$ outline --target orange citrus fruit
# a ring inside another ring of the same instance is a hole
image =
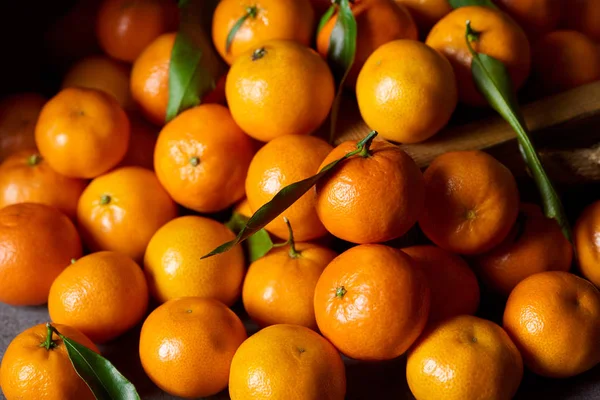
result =
[[[114,96],[117,101],[123,108],[128,109],[133,108],[133,103],[129,89],[130,71],[129,67],[115,60],[105,56],[90,56],[79,61],[71,67],[63,79],[62,84],[62,88],[75,87],[81,87],[103,91]]]
[[[368,126],[390,141],[409,143],[419,142],[427,139],[435,134],[446,125],[456,107],[458,99],[456,81],[452,67],[446,58],[435,50],[422,43],[412,40],[397,40],[382,45],[368,58],[361,71],[356,86],[356,95],[361,115]]]
[[[406,377],[411,391],[417,400],[441,399],[448,400],[481,399],[510,400],[515,394],[523,377],[523,360],[517,348],[505,331],[493,322],[465,315],[455,317],[445,321],[425,332],[408,354]]]
[[[558,271],[550,271],[533,275],[520,282],[510,294],[504,312],[503,325],[521,352],[526,366],[535,373],[546,377],[563,378],[577,375],[593,367],[600,362],[600,343],[598,339],[600,332],[600,292],[588,281],[566,272]]]
[[[317,184],[317,198],[316,207],[319,218],[328,231],[341,239],[356,243],[370,243],[383,242],[399,237],[408,231],[414,224],[422,211],[424,194],[423,177],[416,163],[399,147],[384,141],[374,141],[366,155],[358,155],[346,160]],[[356,149],[357,141],[347,141],[336,147],[322,163],[320,169],[335,160]]]
[[[569,29],[577,30],[585,34],[593,40],[600,43],[600,24],[597,23],[600,19],[600,3],[596,0],[569,0],[563,10],[562,19],[562,25]]]
[[[154,233],[167,222],[178,216],[178,210],[176,205],[163,188],[153,172],[140,167],[122,167],[94,179],[85,190],[79,200],[77,211],[78,225],[84,242],[90,250],[95,251],[103,250],[118,251],[130,257],[138,262],[142,261],[147,246]]]
[[[278,137],[265,145],[257,152],[250,164],[245,184],[246,195],[251,209],[255,211],[268,202],[284,187],[312,176],[316,174],[322,162],[333,148],[325,141],[317,137],[307,136],[286,135]],[[305,241],[315,239],[323,236],[328,232],[319,220],[315,207],[316,202],[314,190],[310,190],[285,211],[285,215],[294,227],[294,235],[297,241]],[[283,218],[276,218],[266,226],[267,230],[280,238],[285,239],[288,235],[288,230]]]
[[[511,172],[506,167],[489,155],[480,151],[459,151],[447,153],[437,157],[424,172],[425,184],[425,209],[419,220],[419,225],[427,237],[441,248],[455,253],[471,255],[487,252],[499,244],[507,237],[518,215],[519,201],[519,194],[515,180]]]
[[[3,393],[7,400],[24,399],[62,400],[66,399],[94,400],[95,398],[88,386],[79,376],[74,369],[62,339],[55,333],[51,333],[51,341],[47,341],[48,329],[45,324],[39,324],[27,329],[19,334],[10,342],[4,354],[0,368],[0,384]],[[96,353],[100,353],[98,349],[86,336],[76,329],[66,325],[54,324],[53,326],[64,336],[90,349]]]
[[[46,103],[42,110],[35,130],[36,142],[41,155],[55,171],[67,176],[82,178],[93,178],[111,169],[121,161],[127,150],[130,134],[130,125],[127,116],[113,96],[97,90],[80,88],[65,88]]]
[[[309,0],[263,0],[259,3],[248,4],[235,0],[222,0],[218,4],[213,16],[212,27],[212,36],[215,47],[226,62],[231,64],[242,54],[266,41],[275,39],[292,40],[308,46],[312,38],[314,23],[314,13]],[[247,17],[235,33],[228,48],[227,44],[229,35],[234,27],[245,15]]]
[[[316,285],[314,300],[316,320],[321,333],[335,345],[341,352],[350,357],[362,360],[384,360],[398,357],[408,349],[421,333],[426,324],[430,306],[430,292],[425,275],[409,256],[399,250],[382,245],[359,245],[348,250],[337,257],[326,267]]]
[[[579,217],[573,230],[574,242],[578,257],[579,267],[582,275],[588,279],[598,287],[600,287],[600,216],[600,200],[588,206]]]
[[[225,107],[217,104],[205,104],[187,110],[179,115],[162,129],[159,135],[154,154],[154,164],[156,173],[161,183],[174,200],[185,207],[204,213],[214,212],[225,209],[244,197],[244,182],[254,151],[253,143],[236,124]]]
[[[233,358],[229,380],[229,394],[232,400],[263,399],[318,400],[343,400],[346,392],[346,382],[344,364],[337,350],[324,338],[310,329],[301,326],[281,324],[268,327],[253,335],[240,346]]]
[[[17,151],[30,148],[35,147],[35,127],[37,123],[38,117],[46,101],[44,97],[35,93],[22,93],[5,97],[0,100],[0,161],[4,160],[7,156]]]
[[[571,265],[573,249],[570,243],[564,236],[555,220],[546,218],[538,206],[533,204],[522,204],[520,213],[516,223],[509,234],[503,242],[489,252],[476,256],[472,260],[475,270],[485,285],[494,292],[507,296],[520,281],[536,273],[547,271],[568,271]]]
[[[78,329],[96,343],[104,343],[121,335],[136,325],[146,313],[148,302],[148,288],[141,268],[130,258],[123,254],[116,252],[105,251],[88,255],[79,259],[61,273],[52,285],[48,299],[48,308],[51,319],[56,323],[69,325]]]
[[[436,23],[446,15],[452,11],[452,8],[447,0],[394,0],[398,3],[406,7],[414,19],[419,29],[419,31],[422,35],[427,34]]]
[[[242,129],[255,139],[266,142],[283,135],[307,135],[316,130],[325,120],[333,103],[335,92],[333,77],[326,63],[317,53],[301,44],[292,41],[274,40],[263,43],[240,55],[229,71],[226,82],[226,96],[233,118]]]
[[[563,7],[563,0],[495,0],[495,3],[504,11],[514,18],[518,24],[528,32],[532,34],[538,34],[554,30],[558,25]]]
[[[358,75],[366,61],[376,49],[389,42],[400,39],[407,39],[418,40],[417,27],[410,13],[404,6],[393,0],[363,0],[351,5],[357,26],[357,37],[355,59],[346,79],[347,85],[353,88],[356,84]],[[330,46],[330,38],[339,17],[335,13],[317,34],[317,49],[323,58],[327,58]]]
[[[13,204],[22,203],[40,203],[55,207],[71,218],[75,217],[78,200],[86,185],[86,180],[66,177],[54,171],[41,156],[36,149],[26,149],[15,153],[6,159],[0,166],[0,208]]]
[[[555,93],[565,91],[600,79],[600,51],[597,44],[580,32],[574,31],[554,31],[543,36],[536,41],[533,52],[533,67],[534,77],[544,93]]]
[[[224,253],[204,259],[200,259],[221,244],[234,239],[235,235],[224,225],[216,221],[198,216],[186,216],[172,220],[157,231],[148,245],[144,260],[144,269],[152,296],[161,303],[174,298],[190,296],[214,298],[230,306],[237,300],[241,292],[245,269],[243,251],[239,245]]]
[[[108,55],[121,61],[133,62],[151,42],[163,33],[176,29],[178,22],[178,11],[175,2],[168,0],[104,0],[98,12],[96,23],[96,34],[100,45]]]
[[[479,307],[480,291],[478,282],[474,273],[461,257],[434,246],[428,245],[422,245],[403,248],[402,251],[409,255],[417,266],[425,273],[430,288],[431,298],[430,310],[428,319],[430,324],[435,323],[459,315],[474,315]]]
[[[223,304],[215,300],[192,297],[186,297],[171,300],[161,305],[150,314],[143,324],[140,337],[139,352],[142,365],[149,378],[163,390],[173,395],[188,398],[211,396],[226,388],[229,377],[231,361],[237,349],[247,337],[243,324],[237,316]]]
[[[130,139],[128,149],[119,166],[139,166],[150,170],[154,170],[154,152],[158,136],[158,129],[153,125],[136,113],[128,113],[130,124]]]
[[[511,18],[501,11],[482,6],[467,6],[453,10],[438,22],[431,30],[426,40],[426,44],[439,51],[447,57],[454,69],[458,84],[459,100],[469,105],[478,106],[487,104],[485,100],[476,87],[472,75],[471,68],[472,56],[468,49],[465,34],[467,21],[471,22],[472,29],[478,33],[476,40],[471,42],[471,46],[475,51],[492,57],[502,62],[508,70],[515,89],[520,88],[528,77],[530,69],[530,47],[527,37],[519,25]]]
[[[5,207],[0,210],[0,240],[2,251],[2,256],[0,260],[0,302],[15,305],[39,305],[47,302],[50,288],[54,280],[70,263],[71,259],[80,257],[82,253],[81,241],[74,225],[67,217],[56,209],[42,204],[21,203]]]
[[[268,253],[251,264],[245,278],[242,292],[244,307],[250,317],[262,327],[277,324],[291,324],[305,326],[317,330],[313,300],[316,284],[323,270],[336,255],[334,251],[319,245],[305,242],[293,243],[289,246],[274,248]]]

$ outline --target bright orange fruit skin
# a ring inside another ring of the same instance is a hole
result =
[[[56,400],[74,399],[81,400],[94,400],[95,398],[85,382],[78,376],[70,360],[65,346],[62,340],[54,333],[52,337],[55,347],[49,350],[42,346],[46,339],[47,331],[45,324],[40,324],[24,330],[12,340],[4,354],[0,368],[0,384],[3,393],[7,400],[20,399],[33,399]],[[58,324],[52,324],[60,333],[99,354],[100,352],[94,343],[78,330],[69,326]]]
[[[316,52],[297,42],[281,40],[274,40],[262,43],[240,55],[227,74],[226,87],[226,97],[234,120],[248,135],[262,142],[267,142],[282,135],[307,135],[313,132],[324,122],[330,111],[335,95],[334,80],[328,65]]]
[[[22,203],[5,207],[0,210],[0,302],[12,305],[40,305],[46,303],[51,286],[56,277],[70,264],[71,259],[80,257],[82,253],[81,241],[75,227],[68,217],[61,213],[55,208],[40,204]]]
[[[435,246],[427,245],[420,245],[402,249],[426,275],[431,295],[431,302],[428,323],[434,324],[454,316],[475,314],[479,306],[480,294],[479,284],[475,275],[468,265],[460,256],[453,254]]]
[[[291,254],[289,246],[272,249],[268,254],[252,263],[249,268],[244,281],[242,294],[244,306],[250,317],[262,327],[277,324],[291,324],[304,326],[316,330],[317,326],[314,313],[314,305],[313,300],[316,284],[321,274],[330,261],[335,258],[336,253],[330,249],[311,243],[295,243],[296,256]]]
[[[321,336],[308,328],[294,325],[281,324],[268,327],[253,335],[242,344],[234,356],[229,381],[229,394],[232,400],[265,399],[314,400],[344,400],[346,390],[346,381],[344,363],[334,346]]]
[[[517,348],[505,331],[493,322],[471,316],[464,315],[452,318],[432,327],[425,332],[409,352],[406,373],[407,380],[411,391],[417,400],[462,400],[466,399],[483,400],[511,400],[515,394],[523,377],[523,360]]]
[[[104,343],[119,336],[135,326],[145,315],[148,304],[148,289],[142,270],[132,259],[120,253],[105,251],[91,254],[81,258],[62,272],[53,283],[48,298],[48,309],[52,321],[61,324],[67,324],[78,329],[96,343]]]
[[[184,111],[163,128],[159,135],[154,154],[154,165],[157,176],[163,186],[176,202],[195,211],[206,213],[219,211],[227,208],[244,197],[244,183],[249,166],[254,153],[254,146],[250,138],[237,126],[226,107],[215,104],[204,104]]]
[[[318,137],[308,136],[285,135],[277,138],[264,145],[255,155],[250,164],[245,184],[246,195],[251,209],[255,211],[273,198],[284,187],[312,176],[316,174],[322,162],[334,147]],[[283,240],[288,238],[288,230],[282,216],[286,216],[293,227],[295,240],[300,241],[312,240],[326,235],[327,231],[319,219],[315,207],[316,202],[314,190],[309,190],[279,217],[275,219],[266,226],[267,230]]]
[[[35,133],[37,147],[43,157],[54,170],[66,176],[81,178],[94,178],[116,166],[123,158],[128,148],[130,133],[130,125],[127,116],[113,96],[97,90],[80,88],[65,88],[45,104],[39,117]]]
[[[502,62],[508,70],[515,89],[520,88],[528,77],[530,69],[531,59],[529,42],[524,32],[514,20],[502,12],[489,7],[477,6],[468,6],[453,10],[438,22],[431,30],[426,40],[426,44],[439,51],[448,58],[454,69],[458,84],[459,101],[474,106],[483,106],[488,104],[476,87],[472,75],[471,68],[472,56],[468,49],[465,37],[466,22],[470,20],[472,29],[481,33],[478,40],[471,43],[473,49],[477,52],[488,55]]]
[[[510,170],[488,154],[480,151],[458,151],[446,153],[436,158],[425,171],[425,209],[419,220],[419,224],[425,235],[439,247],[455,253],[469,255],[484,253],[499,245],[509,233],[518,215],[519,194],[516,182]]]
[[[85,180],[66,177],[54,171],[41,157],[36,149],[26,149],[15,153],[6,159],[0,166],[0,208],[13,204],[24,203],[39,203],[55,207],[71,218],[75,218],[77,203],[87,183]]]
[[[100,45],[107,54],[116,59],[128,62],[134,62],[147,46],[155,39],[162,34],[177,28],[178,20],[178,10],[175,2],[168,0],[104,0],[98,12],[96,23],[96,34]]]
[[[423,177],[418,167],[410,157],[397,146],[384,141],[375,141],[371,144],[369,157],[355,156],[345,161],[317,184],[317,212],[320,220],[330,233],[344,240],[359,244],[384,242],[401,236],[413,226],[423,209],[424,193]],[[356,149],[356,141],[347,141],[336,147],[321,164],[320,169],[335,160]]]
[[[163,188],[153,172],[140,167],[123,167],[114,170],[93,180],[85,190],[79,200],[77,211],[78,225],[84,242],[91,251],[107,250],[120,252],[132,258],[137,262],[141,262],[148,243],[156,231],[166,223],[178,215],[178,207]]]
[[[360,360],[384,360],[396,358],[405,352],[413,343],[421,333],[427,321],[430,307],[430,292],[425,275],[407,254],[384,245],[361,245],[352,248],[341,254],[329,264],[320,277],[316,287],[314,301],[316,320],[320,331],[328,339],[345,355]]]
[[[573,231],[574,241],[577,251],[579,266],[582,275],[599,288],[600,286],[600,200],[586,207],[578,219]]]
[[[510,294],[504,312],[503,325],[521,352],[526,366],[535,373],[542,376],[554,378],[565,378],[580,374],[592,368],[600,362],[600,343],[598,339],[600,332],[600,291],[588,281],[569,273],[560,271],[549,271],[533,275],[520,282]]]
[[[35,93],[22,93],[9,96],[0,100],[0,161],[4,160],[7,156],[17,151],[30,148],[35,147],[35,128],[39,114],[46,102],[45,98],[39,94]]]
[[[314,12],[308,0],[260,0],[249,4],[235,0],[221,0],[218,5],[213,15],[212,32],[213,42],[217,50],[226,62],[230,65],[242,54],[266,41],[276,39],[296,41],[308,47],[312,38],[314,25]],[[257,13],[255,18],[247,18],[234,37],[231,43],[231,48],[227,51],[226,46],[227,38],[231,30],[241,17],[246,14],[248,6],[257,6]]]
[[[229,377],[231,361],[237,349],[247,337],[243,324],[237,316],[223,304],[215,300],[192,297],[184,297],[171,300],[155,309],[146,319],[141,330],[139,349],[140,359],[145,372],[153,382],[163,390],[173,395],[186,398],[195,398],[213,395],[226,388]]]
[[[533,204],[522,204],[520,216],[509,234],[503,242],[489,252],[482,254],[471,259],[474,268],[480,278],[488,288],[495,292],[507,297],[517,284],[524,279],[536,273],[547,271],[566,271],[570,270],[573,253],[573,249],[569,241],[565,238],[556,221],[545,217],[539,207]]]

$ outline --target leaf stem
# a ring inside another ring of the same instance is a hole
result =
[[[288,228],[289,234],[288,243],[290,247],[289,254],[291,258],[296,258],[300,257],[301,253],[296,250],[293,232],[289,219],[287,217],[283,217],[284,220]]]
[[[256,18],[258,13],[258,6],[252,6],[246,7],[244,15],[238,19],[234,25],[229,32],[226,41],[226,52],[229,53],[231,48],[232,43],[235,36],[241,27],[248,18]]]
[[[44,347],[46,350],[50,350],[56,347],[56,343],[52,340],[53,333],[57,332],[55,328],[49,323],[46,323],[47,332],[46,336],[45,341],[40,344],[40,347]]]

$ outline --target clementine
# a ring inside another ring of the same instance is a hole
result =
[[[129,67],[115,60],[105,56],[90,56],[79,61],[71,67],[63,79],[62,84],[62,88],[75,87],[80,87],[99,90],[111,94],[124,109],[131,109],[133,106],[133,102],[129,88],[130,72]]]
[[[383,45],[373,52],[362,68],[356,86],[356,95],[361,115],[368,126],[390,141],[410,143],[419,142],[427,139],[435,134],[446,125],[458,102],[456,80],[452,67],[445,57],[425,44],[412,40],[396,40]]]
[[[55,207],[71,218],[75,217],[78,200],[86,185],[86,180],[66,177],[55,172],[40,155],[36,149],[26,149],[15,153],[6,159],[0,166],[0,208],[8,205],[20,203],[40,203]]]
[[[567,6],[564,7],[562,18],[562,23],[566,28],[579,31],[585,34],[593,40],[600,43],[600,26],[598,22],[600,19],[600,3],[595,0],[569,0]]]
[[[465,315],[455,317],[445,321],[425,332],[408,354],[406,375],[410,389],[417,400],[440,399],[449,400],[482,399],[511,400],[515,394],[523,377],[523,361],[520,353],[505,331],[493,322]]]
[[[430,292],[425,275],[415,264],[409,256],[399,250],[382,245],[360,245],[346,251],[337,257],[326,267],[318,281],[315,290],[314,303],[316,319],[320,331],[343,353],[350,357],[362,360],[384,360],[398,357],[408,349],[421,333],[426,324],[430,306]]]
[[[107,251],[90,254],[79,259],[60,274],[52,285],[48,299],[48,308],[51,319],[56,323],[69,325],[78,329],[96,343],[104,343],[121,335],[136,325],[146,313],[148,302],[148,289],[142,270],[132,259],[121,253]]]
[[[597,267],[600,265],[600,200],[588,206],[579,217],[573,230],[574,242],[578,257],[580,271],[584,277],[591,281],[595,286],[600,287],[600,268]]]
[[[391,0],[362,0],[352,5],[352,11],[355,17],[357,26],[357,35],[355,59],[346,79],[346,84],[354,89],[360,71],[367,60],[376,49],[389,42],[400,39],[418,40],[418,33],[416,25],[408,10],[398,2]],[[326,59],[330,45],[330,39],[334,28],[337,22],[337,14],[334,14],[330,20],[323,27],[317,37],[317,50]]]
[[[333,148],[325,141],[317,137],[307,136],[286,135],[278,137],[265,145],[256,153],[249,167],[245,185],[246,195],[251,208],[255,211],[268,202],[284,187],[307,178],[316,174],[321,163]],[[285,215],[290,221],[294,227],[294,235],[297,240],[304,241],[315,239],[323,236],[328,232],[320,221],[315,208],[316,199],[314,190],[310,190],[285,211]],[[288,237],[288,230],[283,218],[277,218],[267,225],[266,229],[278,237],[284,239]]]
[[[130,140],[127,152],[119,165],[120,166],[139,166],[150,170],[154,170],[154,152],[158,136],[158,129],[153,125],[143,118],[138,113],[128,112],[130,123]]]
[[[38,117],[46,101],[44,97],[35,93],[21,93],[5,97],[0,100],[0,162],[9,155],[20,150],[35,147],[35,128]]]
[[[312,38],[314,23],[314,13],[309,0],[263,0],[259,3],[252,4],[241,2],[237,0],[221,0],[213,14],[212,35],[214,46],[226,62],[231,64],[241,55],[266,41],[276,39],[293,40],[308,46]],[[241,21],[241,25],[236,26]]]
[[[27,329],[16,336],[8,346],[4,354],[0,368],[0,385],[7,400],[28,399],[61,400],[67,399],[94,400],[94,396],[85,382],[79,377],[72,364],[63,341],[52,331],[48,332],[47,324],[40,324]],[[82,333],[76,329],[65,325],[55,324],[54,327],[64,336],[90,349],[96,353],[100,353],[97,347]]]
[[[176,29],[178,24],[178,10],[175,2],[168,0],[104,0],[98,12],[96,24],[96,34],[100,45],[107,54],[116,59],[128,62],[133,62],[151,42],[163,33]]]
[[[425,209],[419,220],[419,225],[427,237],[441,248],[455,253],[471,255],[487,252],[502,242],[508,235],[518,215],[519,195],[515,180],[510,170],[486,153],[479,151],[459,151],[447,153],[437,157],[424,172],[425,184]]]
[[[540,34],[554,30],[558,25],[563,8],[563,0],[495,0],[495,3],[504,11],[514,18],[519,25],[531,34]]]
[[[174,200],[185,207],[201,212],[214,212],[225,209],[244,197],[244,182],[254,151],[253,144],[249,137],[238,127],[225,107],[217,104],[204,104],[185,111],[178,116],[163,128],[159,135],[154,154],[154,164],[157,176],[161,183]]]
[[[568,90],[584,84],[600,80],[600,51],[596,43],[580,32],[574,31],[554,31],[543,36],[535,44],[533,55],[533,72],[538,84],[544,93],[555,93]]]
[[[411,257],[417,266],[425,273],[430,288],[431,302],[428,322],[432,324],[459,315],[474,315],[479,307],[480,291],[476,276],[465,261],[460,257],[435,246],[427,245],[420,245],[401,249]]]
[[[226,388],[229,377],[231,361],[237,349],[247,337],[243,324],[237,316],[223,304],[215,300],[192,297],[185,297],[168,301],[157,308],[146,318],[141,331],[139,349],[140,359],[145,372],[156,385],[172,395],[187,398],[195,398],[213,395]]]
[[[568,271],[571,265],[573,250],[571,244],[564,236],[555,220],[546,218],[538,206],[533,204],[522,204],[520,208],[521,212],[514,227],[504,241],[489,252],[477,256],[472,259],[475,270],[485,285],[493,291],[507,297],[515,286],[524,279],[533,274],[546,271]]]
[[[589,282],[572,274],[561,271],[550,271],[532,275],[519,283],[510,294],[504,312],[503,325],[521,352],[526,366],[535,373],[546,377],[561,378],[573,376],[588,370],[600,362],[600,344],[597,339],[600,334],[600,292]]]
[[[397,146],[383,141],[374,141],[365,153],[346,160],[317,184],[317,198],[316,207],[319,218],[328,231],[341,239],[355,243],[369,243],[384,242],[401,236],[413,226],[423,209],[424,195],[423,177],[418,167],[410,157]],[[356,149],[356,141],[347,141],[336,147],[322,163],[320,168]]]
[[[54,170],[63,175],[80,178],[93,178],[108,171],[119,163],[127,151],[130,133],[130,125],[127,116],[113,96],[97,90],[80,88],[65,88],[45,104],[39,117],[35,132],[37,146],[42,156]]]
[[[253,335],[240,346],[233,358],[229,380],[229,393],[232,400],[263,399],[273,398],[295,400],[343,400],[346,392],[346,382],[344,364],[337,350],[324,338],[306,327],[282,324],[270,326]]]
[[[214,298],[230,306],[236,301],[241,292],[245,271],[243,252],[241,246],[236,246],[229,251],[206,259],[200,258],[223,243],[234,239],[234,234],[224,225],[216,221],[198,216],[186,216],[172,220],[157,231],[148,245],[144,260],[144,269],[152,296],[161,303],[174,298],[189,296]]]
[[[307,135],[317,129],[325,120],[333,103],[335,92],[333,77],[327,65],[316,52],[296,42],[280,40],[272,40],[264,43],[240,55],[228,73],[226,83],[226,96],[233,118],[242,129],[255,139],[266,142],[283,135]]]
[[[446,15],[452,11],[451,7],[448,0],[394,0],[398,3],[406,7],[414,19],[421,34],[427,34],[436,23]]]
[[[175,203],[163,188],[153,172],[140,167],[123,167],[112,171],[93,180],[83,193],[77,207],[77,215],[78,225],[84,242],[90,250],[95,251],[103,250],[118,251],[132,258],[137,262],[141,262],[148,243],[156,231],[163,225],[177,216],[178,210]]]
[[[516,22],[503,12],[488,7],[478,6],[459,7],[448,14],[433,27],[426,40],[426,44],[439,51],[448,58],[454,69],[458,84],[458,92],[460,101],[473,106],[481,106],[487,104],[485,100],[476,87],[472,75],[471,68],[472,56],[468,49],[465,37],[466,23],[470,20],[473,30],[477,32],[477,39],[471,42],[471,46],[475,51],[492,57],[502,62],[507,68],[515,89],[520,88],[529,75],[531,58],[529,42],[525,34]]]
[[[70,263],[71,259],[80,257],[82,253],[81,241],[74,225],[66,216],[53,207],[40,204],[22,203],[4,207],[0,211],[0,301],[12,305],[40,305],[47,302],[50,288],[54,280]]]

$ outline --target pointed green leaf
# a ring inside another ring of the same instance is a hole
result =
[[[58,333],[59,337],[62,339],[73,366],[78,375],[83,379],[98,400],[141,400],[133,384],[128,380],[107,360],[95,352],[69,338]]]
[[[227,251],[250,237],[286,210],[320,180],[326,176],[341,162],[346,159],[360,154],[367,149],[377,133],[373,130],[369,135],[357,143],[357,149],[323,167],[316,175],[284,187],[276,194],[272,200],[264,205],[258,210],[254,214],[240,231],[234,240],[223,244],[201,258],[213,256]]]
[[[323,15],[320,20],[318,26],[317,31],[317,35],[320,33],[323,28],[332,17],[336,10],[336,5],[332,4]]]
[[[477,33],[472,30],[469,22],[467,22],[466,39],[468,47],[473,57],[471,68],[474,81],[477,87],[493,109],[497,111],[510,125],[516,133],[522,155],[531,173],[540,193],[545,215],[549,218],[555,219],[560,226],[566,238],[571,241],[571,230],[560,199],[543,167],[536,151],[530,139],[529,134],[518,104],[509,73],[503,63],[496,59],[485,54],[475,52],[472,48],[470,42],[470,37],[476,37]]]
[[[188,0],[180,8],[181,20],[171,55],[169,70],[169,98],[166,115],[166,122],[170,121],[183,111],[201,103],[202,96],[214,89],[216,77],[220,68],[219,61],[212,47],[208,36],[201,24],[202,11],[210,5],[202,0]]]
[[[449,0],[450,5],[454,9],[467,6],[479,6],[490,7],[496,9],[497,9],[497,6],[490,0]]]
[[[273,248],[274,244],[268,232],[264,228],[257,231],[245,242],[250,262],[253,262],[265,255]],[[238,234],[245,226],[249,219],[250,218],[234,212],[230,220],[225,225],[235,233]]]
[[[229,32],[226,39],[226,44],[225,48],[227,53],[229,53],[232,43],[238,31],[244,23],[248,18],[256,18],[258,11],[258,6],[250,6],[247,7],[243,16],[239,18]]]

